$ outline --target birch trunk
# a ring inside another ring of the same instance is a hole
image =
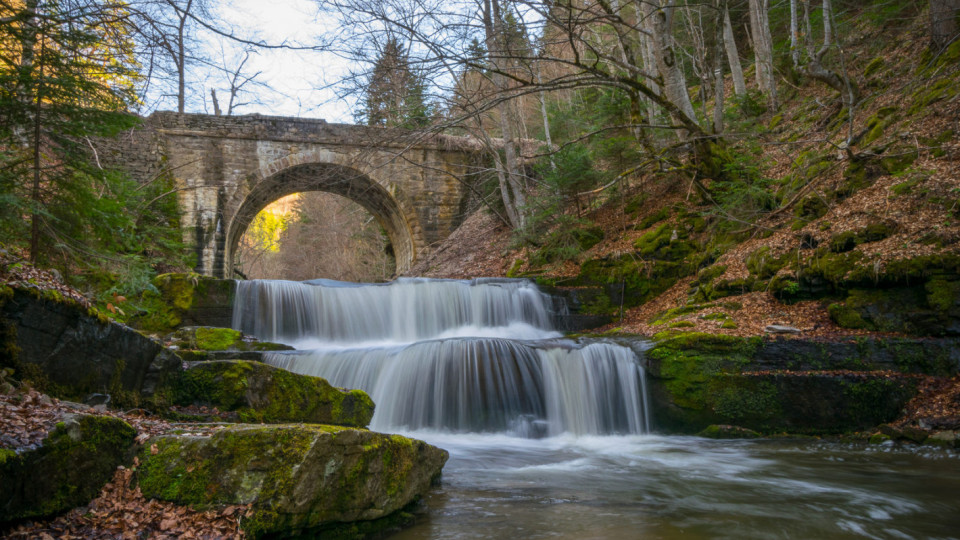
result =
[[[755,53],[757,81],[761,91],[766,93],[769,107],[775,111],[778,107],[777,91],[773,64],[773,58],[772,37],[770,33],[768,13],[769,7],[769,0],[749,0],[750,24]]]
[[[522,229],[525,224],[523,209],[526,203],[518,162],[518,157],[513,127],[510,120],[511,112],[510,102],[507,98],[508,84],[502,72],[506,71],[500,39],[503,35],[502,22],[498,0],[484,0],[484,9],[483,14],[486,45],[493,69],[492,78],[499,95],[500,102],[498,108],[503,150],[503,160],[498,162],[498,177],[500,184],[502,197],[512,226],[516,229]]]
[[[723,19],[723,41],[733,81],[736,96],[743,96],[747,94],[746,85],[741,62],[733,31],[729,13],[728,5],[724,2]]]
[[[680,58],[675,50],[672,32],[674,14],[676,9],[675,0],[667,0],[663,2],[642,2],[644,19],[647,29],[650,33],[654,56],[656,65],[663,81],[663,92],[665,97],[690,119],[696,119],[696,115],[687,90],[685,78],[679,64]]]

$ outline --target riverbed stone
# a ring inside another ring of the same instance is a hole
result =
[[[67,415],[43,442],[39,448],[21,453],[4,449],[0,453],[0,523],[51,516],[84,504],[93,499],[127,457],[128,451],[133,445],[136,431],[123,421],[109,416]]]
[[[753,430],[738,426],[726,425],[710,425],[696,435],[702,437],[716,439],[750,439],[759,438],[761,434]]]
[[[201,507],[250,503],[253,514],[242,522],[243,529],[253,537],[268,534],[290,535],[305,531],[315,532],[345,522],[381,519],[403,508],[423,495],[438,477],[449,453],[421,441],[359,429],[318,425],[282,425],[264,426],[238,425],[217,432],[210,436],[160,436],[148,441],[139,457],[138,482],[144,496]]]
[[[335,388],[322,378],[293,373],[267,364],[240,360],[225,360],[192,363],[169,384],[166,391],[175,405],[215,407],[222,411],[235,411],[241,422],[270,423],[299,422],[364,427],[368,425],[374,412],[374,403],[364,391]]]

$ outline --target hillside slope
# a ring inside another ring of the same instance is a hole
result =
[[[603,240],[568,261],[551,262],[546,245],[518,247],[510,231],[483,209],[477,212],[428,259],[421,261],[408,275],[460,278],[480,276],[527,276],[555,286],[603,288],[604,293],[587,304],[586,311],[613,315],[618,331],[651,335],[668,327],[738,335],[758,335],[770,324],[794,325],[807,336],[852,335],[876,332],[916,335],[960,335],[960,88],[960,41],[935,58],[928,51],[923,25],[878,27],[864,22],[847,40],[849,70],[863,97],[850,118],[834,91],[813,81],[787,85],[781,109],[731,116],[726,180],[694,182],[689,176],[669,172],[645,173],[580,201],[585,219],[603,229]],[[852,132],[856,143],[847,150],[844,142]]]

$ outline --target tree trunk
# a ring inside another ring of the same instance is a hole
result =
[[[718,15],[716,19],[713,56],[714,91],[713,132],[718,135],[724,131],[724,123],[723,119],[724,107],[724,79],[723,72],[724,38],[724,14],[726,11],[726,0],[718,0]]]
[[[741,62],[733,31],[729,13],[728,4],[724,1],[723,12],[723,41],[726,52],[728,63],[730,67],[735,92],[737,96],[743,96],[747,94],[746,85]]]
[[[36,79],[37,83],[35,96],[34,129],[32,141],[33,161],[33,174],[31,192],[31,201],[33,205],[31,216],[30,262],[35,265],[38,261],[40,245],[40,225],[41,217],[39,211],[41,204],[41,184],[42,154],[41,150],[42,140],[42,110],[44,75],[43,59],[45,42],[40,43],[40,57],[37,63],[38,72]]]
[[[958,32],[957,19],[960,8],[960,0],[930,0],[930,28],[931,48],[934,53],[938,54],[960,36]]]
[[[790,0],[790,29],[791,35],[790,42],[791,58],[795,69],[799,68],[800,62],[798,11],[797,0]]]
[[[757,80],[760,90],[766,93],[769,107],[775,111],[778,107],[778,103],[776,83],[773,65],[773,58],[772,37],[770,33],[768,14],[769,6],[769,0],[749,0],[749,8],[751,33],[755,52]]]
[[[848,108],[853,106],[859,98],[857,88],[845,75],[843,76],[823,65],[823,58],[833,44],[833,14],[831,0],[822,0],[822,12],[824,27],[824,37],[822,45],[819,50],[813,53],[814,47],[810,33],[806,36],[809,59],[799,68],[802,74],[813,79],[823,82],[840,93],[843,104]],[[809,26],[809,8],[805,5],[805,24]]]
[[[215,89],[211,89],[210,92],[211,94],[212,104],[214,111],[214,116],[221,116],[221,111],[219,103],[217,98]]]
[[[678,109],[690,119],[696,119],[696,114],[689,96],[684,75],[680,67],[680,56],[675,52],[672,31],[675,8],[674,0],[668,0],[656,6],[651,2],[643,2],[644,18],[647,29],[650,33],[653,47],[655,63],[663,81],[663,92],[666,98],[676,105]]]
[[[524,209],[526,203],[519,166],[513,127],[510,122],[511,110],[510,103],[507,97],[507,81],[501,71],[505,71],[503,64],[504,56],[500,42],[503,32],[498,0],[484,0],[483,17],[487,50],[493,69],[492,78],[500,97],[498,106],[503,152],[502,164],[498,159],[498,178],[500,182],[501,194],[512,226],[516,229],[521,229],[525,226]]]

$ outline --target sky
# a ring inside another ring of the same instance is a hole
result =
[[[353,123],[353,101],[338,98],[334,85],[348,73],[350,66],[334,54],[284,49],[260,49],[248,60],[244,71],[250,74],[262,71],[256,79],[267,87],[250,87],[257,101],[236,109],[234,114],[261,114],[325,119],[330,122]],[[286,43],[315,43],[325,32],[334,30],[332,20],[318,21],[316,4],[310,0],[229,0],[230,8],[219,6],[215,8],[218,26],[233,26],[239,35],[273,44]],[[195,66],[188,74],[195,86],[187,104],[188,112],[213,112],[209,89],[216,89],[221,108],[225,109],[229,94],[229,84],[224,74],[212,71],[204,77]],[[209,35],[205,39],[207,56],[216,63],[222,63],[221,40]],[[227,49],[228,66],[232,67],[242,55],[242,46],[228,41],[222,45]],[[152,108],[163,110],[176,109],[175,99],[166,98]]]

